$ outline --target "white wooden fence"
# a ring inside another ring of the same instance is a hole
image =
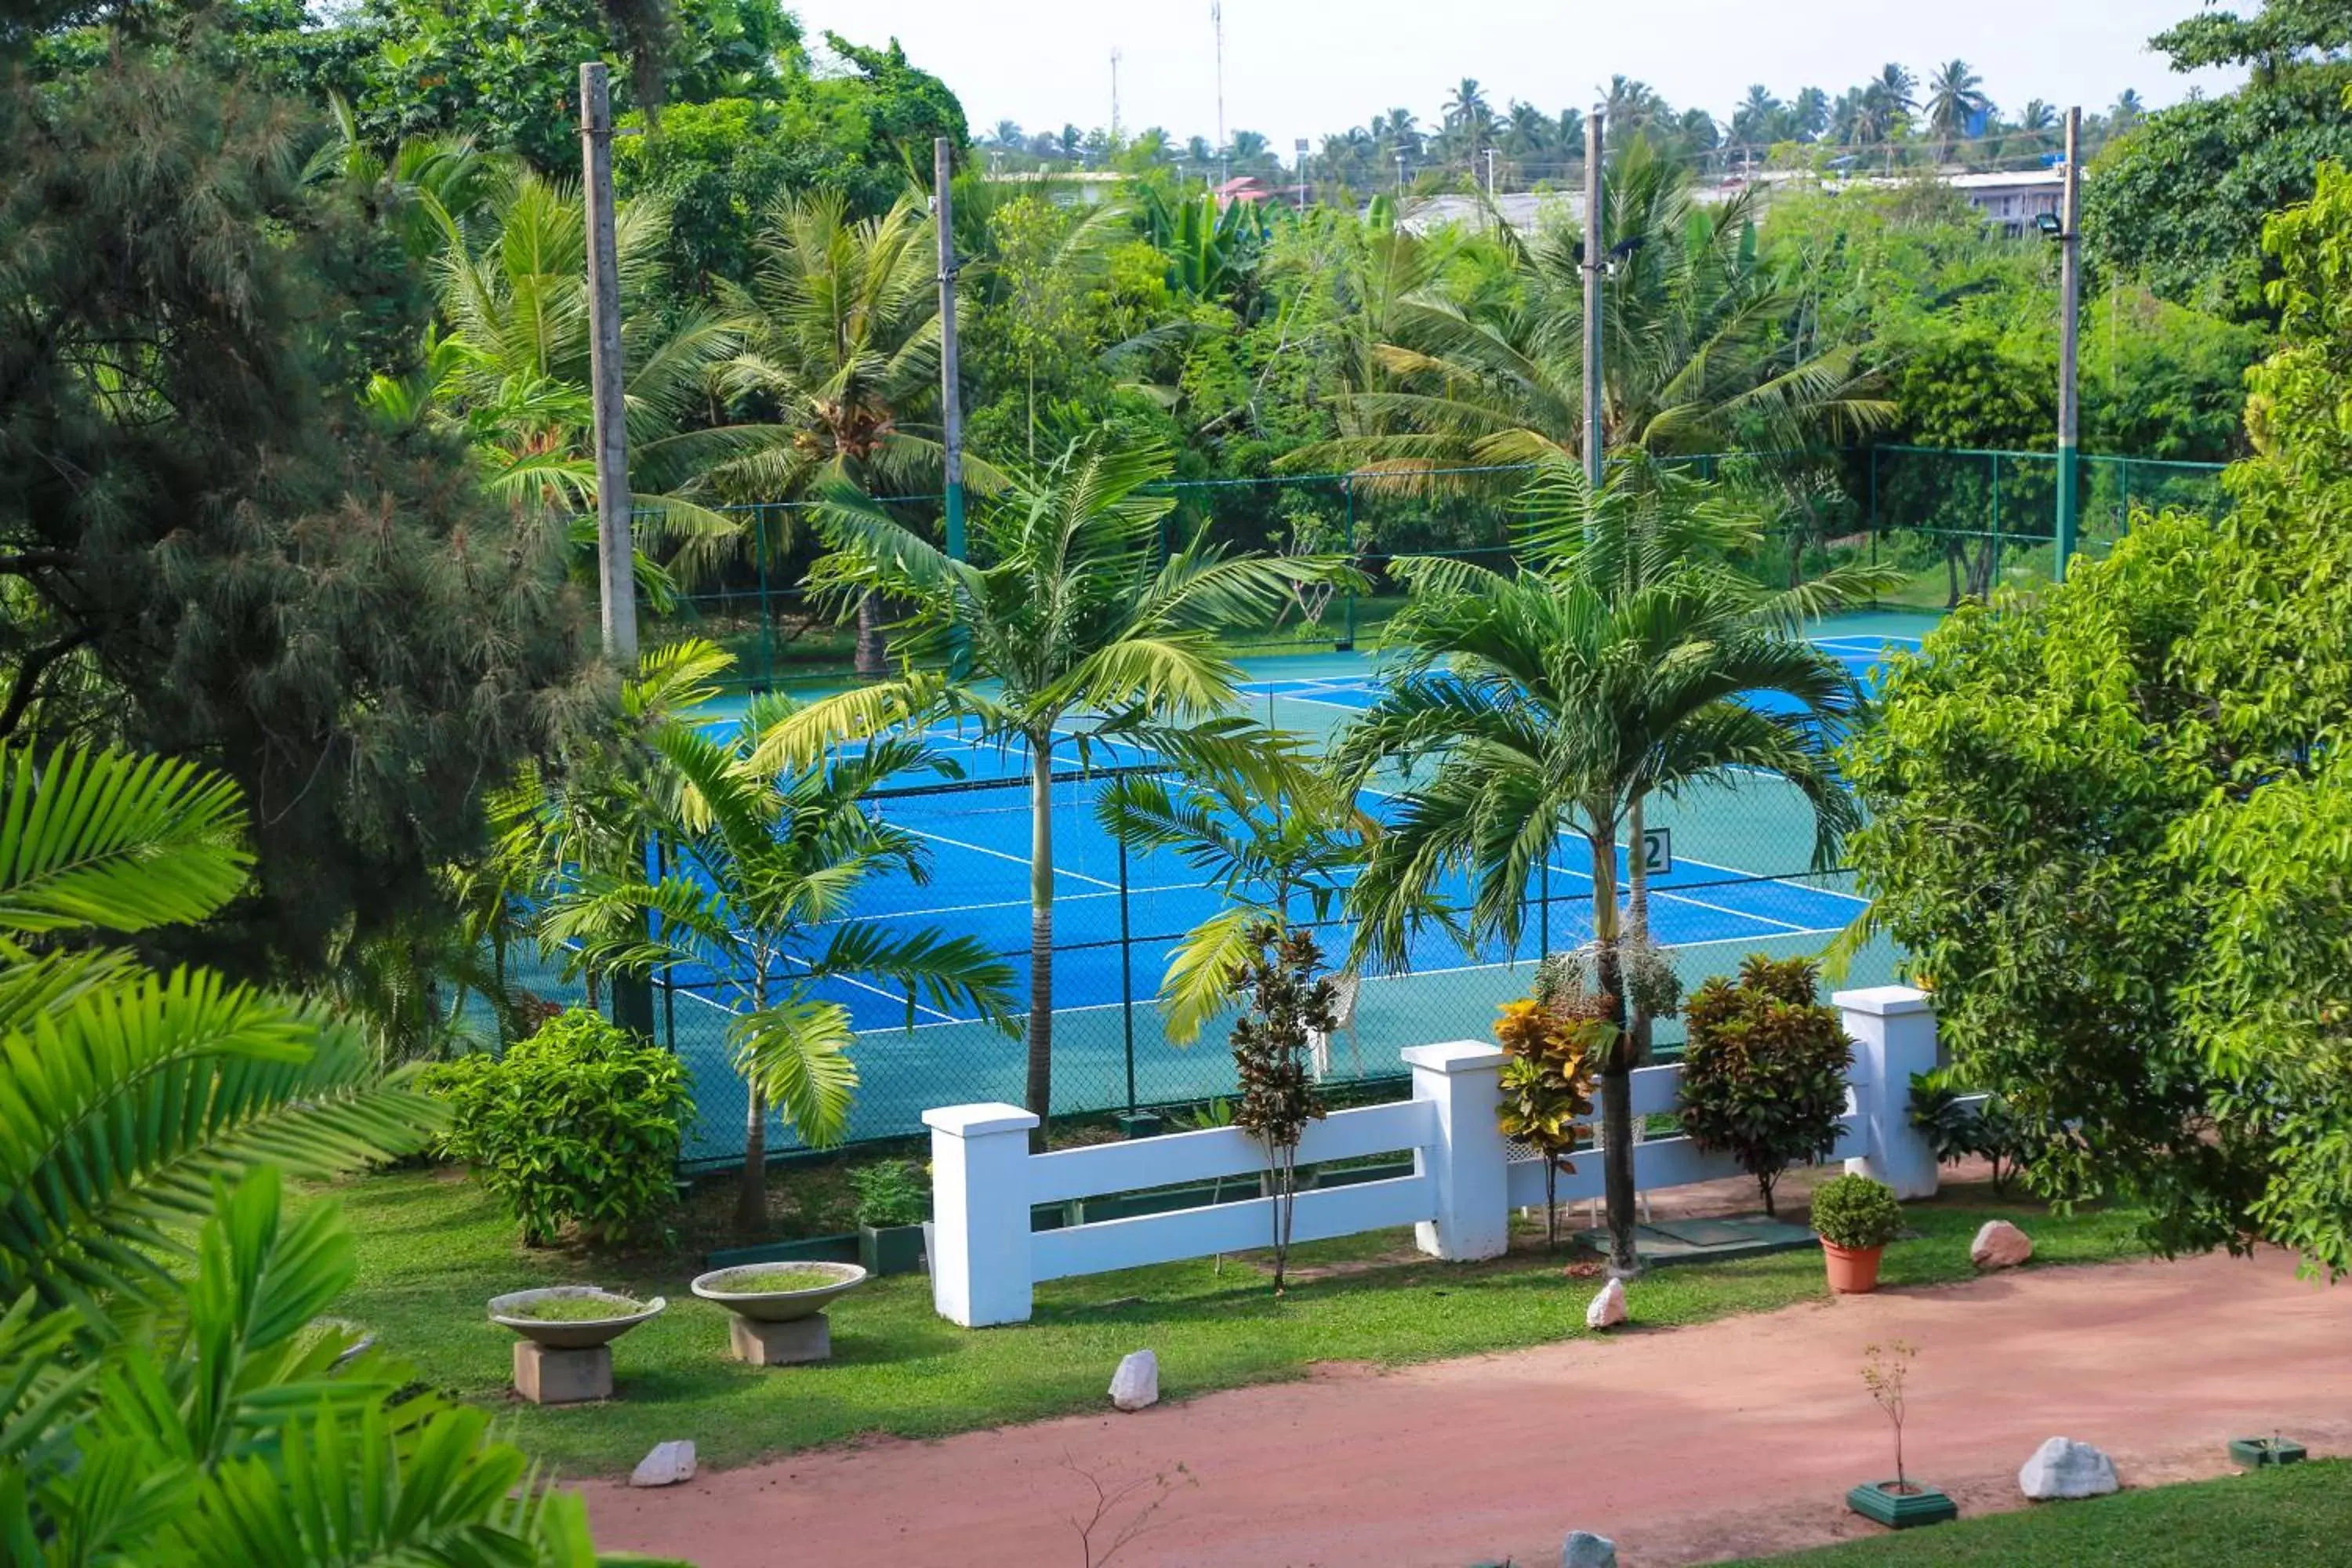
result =
[[[1232,1178],[1252,1183],[1265,1167],[1265,1149],[1254,1136],[1231,1127],[1032,1155],[1026,1142],[1037,1117],[1011,1104],[989,1103],[931,1110],[934,1216],[929,1261],[937,1311],[967,1328],[1027,1321],[1035,1282],[1261,1247],[1271,1237],[1273,1199],[1264,1197],[1034,1231],[1032,1205]],[[1412,1075],[1411,1100],[1334,1113],[1308,1126],[1297,1152],[1302,1165],[1409,1150],[1413,1173],[1298,1194],[1293,1236],[1300,1242],[1412,1224],[1420,1250],[1440,1258],[1472,1261],[1505,1251],[1510,1210],[1543,1203],[1542,1163],[1514,1156],[1496,1127],[1502,1051],[1481,1042],[1412,1047],[1402,1054]],[[1936,1065],[1935,1018],[1922,992],[1890,985],[1834,994],[1854,1047],[1847,1112],[1832,1157],[1890,1184],[1906,1199],[1935,1193],[1937,1166],[1932,1149],[1907,1121],[1909,1078]],[[1646,1141],[1635,1149],[1636,1187],[1646,1192],[1740,1174],[1735,1162],[1678,1137]],[[1636,1117],[1675,1110],[1679,1067],[1637,1070],[1632,1087]],[[1558,1180],[1560,1202],[1600,1195],[1602,1162],[1592,1154]]]

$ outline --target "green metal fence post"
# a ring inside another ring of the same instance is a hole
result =
[[[2065,579],[2067,564],[2075,549],[2078,528],[2078,497],[2079,451],[2070,439],[2062,444],[2057,453],[2056,560],[2054,576],[2056,582],[2063,584]]]
[[[1548,849],[1539,872],[1539,957],[1548,957],[1550,952],[1549,912],[1550,902],[1549,853]]]
[[[1120,981],[1123,1026],[1127,1110],[1132,1115],[1138,1107],[1134,1026],[1134,1005],[1131,969],[1132,955],[1129,903],[1129,853],[1124,837],[1118,839],[1120,938]]]
[[[1985,584],[1984,599],[1989,604],[1991,593],[2000,574],[2000,554],[2001,537],[2000,477],[2000,454],[1996,451],[1990,455],[1991,485],[1990,559]]]
[[[1355,515],[1352,473],[1342,477],[1345,517],[1343,547],[1349,565],[1353,567],[1356,556]],[[1335,651],[1349,652],[1354,649],[1357,626],[1357,592],[1352,580],[1346,589],[1343,638],[1336,645]]]
[[[767,541],[770,508],[762,504],[755,512],[754,524],[759,594],[758,600],[760,623],[758,686],[764,689],[772,684],[774,658],[772,606],[771,603]]]

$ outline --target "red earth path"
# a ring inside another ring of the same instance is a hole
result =
[[[1092,1512],[1095,1486],[1143,1482],[1096,1532],[1096,1551],[1163,1490],[1150,1529],[1118,1551],[1115,1564],[1461,1568],[1476,1562],[1557,1563],[1562,1533],[1582,1528],[1616,1538],[1625,1568],[1693,1563],[1828,1542],[1874,1529],[1842,1511],[1844,1489],[1889,1471],[1889,1434],[1857,1375],[1865,1342],[1900,1338],[1918,1344],[1906,1436],[1909,1473],[1954,1493],[1966,1513],[2020,1505],[2015,1469],[2044,1437],[2062,1434],[2105,1447],[2129,1486],[2224,1472],[2228,1437],[2282,1430],[2322,1454],[2352,1450],[2352,1291],[2299,1280],[2287,1257],[2043,1269],[1808,1305],[1685,1329],[1641,1331],[1385,1372],[1330,1366],[1309,1382],[1209,1394],[1139,1412],[1073,1417],[927,1442],[879,1440],[717,1473],[658,1492],[599,1482],[586,1488],[599,1545],[679,1555],[709,1568],[790,1564],[1080,1566],[1085,1561],[1072,1517]],[[1165,1385],[1181,1392],[1182,1367],[1169,1366]]]

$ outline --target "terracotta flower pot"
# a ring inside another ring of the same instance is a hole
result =
[[[1883,1247],[1844,1248],[1824,1239],[1822,1243],[1829,1285],[1834,1294],[1858,1294],[1874,1292],[1877,1286]]]

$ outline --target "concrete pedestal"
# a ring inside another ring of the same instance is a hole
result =
[[[556,1405],[609,1398],[614,1394],[613,1365],[609,1345],[580,1349],[551,1349],[528,1340],[518,1341],[513,1347],[513,1386],[522,1398],[541,1405]]]
[[[736,1360],[757,1365],[785,1365],[825,1361],[830,1358],[829,1322],[822,1312],[786,1322],[762,1322],[730,1315],[730,1352]]]

